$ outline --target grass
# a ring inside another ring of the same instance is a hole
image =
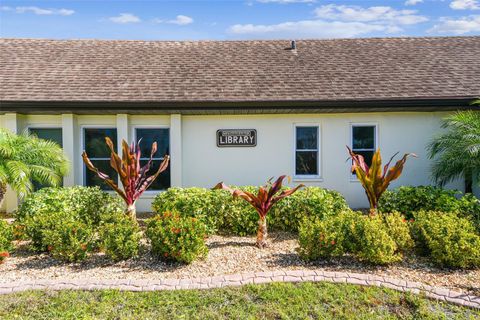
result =
[[[32,291],[0,296],[0,319],[7,319],[307,319],[311,318],[316,319],[480,319],[480,311],[431,300],[416,295],[375,287],[366,287],[342,284],[320,283],[274,283],[266,285],[250,285],[239,287],[205,290],[165,291],[153,292],[123,292],[112,290],[87,292],[83,291],[66,291],[54,292]]]

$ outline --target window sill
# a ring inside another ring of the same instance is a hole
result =
[[[323,178],[319,176],[308,176],[302,177],[304,176],[294,176],[292,179],[293,182],[323,182]]]

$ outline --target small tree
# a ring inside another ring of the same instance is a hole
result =
[[[263,248],[267,246],[267,239],[268,235],[267,230],[266,216],[273,205],[282,199],[291,195],[305,185],[301,184],[291,189],[281,191],[282,183],[286,176],[282,174],[274,183],[270,183],[271,179],[269,181],[266,186],[260,186],[257,195],[255,195],[249,192],[230,188],[222,182],[218,183],[213,189],[221,189],[229,191],[233,196],[235,198],[242,198],[253,206],[259,215],[258,227],[256,244],[259,248]]]
[[[65,156],[61,147],[55,143],[51,141],[40,139],[33,135],[26,133],[18,135],[11,132],[5,129],[0,129],[0,205],[3,200],[5,195],[7,184],[22,198],[34,190],[33,181],[46,185],[56,186],[60,184],[63,176],[69,171],[69,162]]]
[[[435,160],[432,167],[432,177],[434,182],[442,186],[458,178],[464,179],[466,193],[471,193],[473,189],[473,180],[480,181],[480,111],[468,111],[458,112],[445,118],[442,125],[447,131],[434,138],[428,145],[429,157]]]
[[[414,153],[405,154],[393,167],[389,168],[392,160],[398,153],[394,154],[386,165],[382,168],[382,160],[379,148],[373,156],[370,168],[366,163],[363,156],[355,153],[347,146],[347,148],[352,160],[352,172],[355,172],[365,191],[369,201],[371,214],[375,214],[377,211],[378,202],[381,196],[387,189],[390,183],[401,175],[405,162],[409,156],[417,157]]]
[[[96,173],[98,177],[102,180],[120,195],[124,200],[126,204],[126,214],[136,221],[136,213],[135,202],[142,194],[154,181],[161,173],[167,169],[169,162],[169,155],[165,156],[156,173],[148,175],[153,163],[153,156],[157,150],[157,143],[153,142],[149,161],[143,167],[140,165],[141,151],[138,143],[133,143],[129,146],[125,140],[122,140],[122,158],[115,152],[113,143],[110,138],[106,137],[105,140],[111,152],[110,165],[118,174],[124,190],[119,188],[115,181],[111,179],[108,175],[101,172],[93,165],[85,151],[82,153],[82,157],[88,169]]]

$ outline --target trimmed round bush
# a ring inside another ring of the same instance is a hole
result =
[[[415,220],[412,226],[412,233],[417,246],[423,255],[428,255],[433,262],[438,265],[447,267],[464,268],[469,268],[480,267],[480,236],[476,234],[474,226],[470,220],[460,217],[455,213],[433,212],[422,211],[415,214]]]
[[[44,230],[43,235],[44,239],[43,240],[48,250],[54,258],[69,262],[78,262],[84,260],[95,247],[95,238],[92,226],[78,220],[71,216],[62,218],[64,218],[61,222],[53,225],[51,229]],[[62,216],[56,216],[60,218]]]
[[[99,231],[101,246],[106,255],[110,257],[112,260],[117,261],[133,258],[138,256],[139,249],[142,236],[140,229],[136,221],[134,221],[129,217],[124,214],[120,214],[114,216],[110,219],[102,224]]]
[[[246,202],[239,199],[235,199],[225,190],[212,190],[200,188],[172,188],[156,196],[152,204],[153,212],[160,213],[167,211],[178,211],[184,216],[195,217],[205,223],[209,234],[215,233],[219,231],[243,236],[255,234],[258,226],[258,213]],[[267,223],[270,229],[298,232],[299,222],[306,218],[322,218],[335,215],[349,208],[345,200],[338,192],[315,187],[307,187],[298,191],[291,196],[283,199],[274,205],[267,217]],[[245,191],[256,193],[259,188],[251,186],[237,187]]]
[[[383,223],[383,219],[377,215],[375,216],[359,216],[355,222],[353,235],[354,241],[352,245],[354,248],[353,253],[359,260],[374,264],[382,265],[397,262],[401,260],[402,256],[398,249],[396,242],[389,232],[387,226]]]
[[[124,212],[124,203],[119,197],[115,197],[103,191],[98,187],[90,187],[76,186],[72,187],[44,188],[28,196],[22,203],[16,213],[16,219],[21,221],[26,218],[44,212],[71,212],[85,222],[94,225],[99,225],[102,215],[114,212]]]
[[[480,200],[471,194],[467,194],[460,198],[461,192],[454,190],[446,190],[441,188],[430,186],[420,186],[416,187],[410,186],[403,186],[391,191],[389,190],[384,193],[380,199],[378,208],[380,212],[385,212],[385,213],[397,211],[405,215],[407,219],[413,218],[413,213],[419,211],[456,212],[461,216],[472,220],[476,225],[478,231],[480,232]]]
[[[6,221],[2,219],[0,219],[0,263],[1,263],[7,258],[14,247],[12,242],[13,240],[13,229],[11,225]]]
[[[387,216],[381,215],[367,216],[358,212],[346,211],[334,216],[313,220],[305,219],[301,224],[299,230],[299,241],[300,247],[298,251],[301,257],[306,260],[312,260],[341,256],[347,253],[351,254],[361,261],[380,265],[393,263],[402,260],[402,251],[411,247],[412,242],[406,220],[401,215],[397,214]]]
[[[145,233],[151,244],[151,249],[153,254],[163,259],[177,261],[185,263],[190,263],[197,259],[205,257],[208,253],[208,249],[205,243],[205,239],[207,235],[205,224],[196,218],[192,217],[184,217],[175,212],[166,211],[164,213],[147,220],[147,228]]]
[[[27,197],[16,213],[16,230],[22,230],[25,239],[31,240],[32,249],[39,252],[49,251],[57,258],[68,261],[78,261],[84,259],[87,254],[98,247],[97,232],[101,222],[107,220],[116,215],[123,215],[124,207],[120,198],[114,197],[96,187],[85,187],[77,186],[66,188],[44,188]],[[65,244],[60,243],[67,239]]]

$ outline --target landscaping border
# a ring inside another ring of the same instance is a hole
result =
[[[480,309],[480,297],[459,292],[439,287],[434,287],[421,283],[367,274],[308,270],[256,272],[231,275],[195,278],[147,280],[136,280],[122,279],[118,280],[96,279],[52,280],[18,281],[7,283],[0,283],[0,294],[7,294],[31,290],[92,290],[115,289],[123,291],[149,291],[195,289],[207,289],[231,286],[240,286],[246,284],[260,284],[276,282],[327,282],[344,283],[368,286],[384,287],[403,292],[411,292],[415,294],[425,294],[426,297],[463,306]]]

